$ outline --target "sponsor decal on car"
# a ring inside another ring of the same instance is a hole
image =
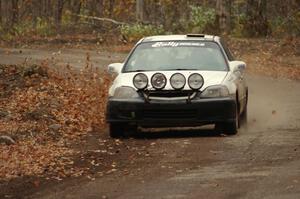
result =
[[[203,43],[197,42],[157,42],[152,45],[153,48],[162,47],[176,47],[187,46],[192,47],[190,46],[204,47],[205,45],[205,43],[201,42]]]

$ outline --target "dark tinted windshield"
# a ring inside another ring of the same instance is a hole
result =
[[[124,69],[124,72],[138,71],[181,70],[203,70],[222,71],[226,71],[227,67],[226,62],[218,44],[213,42],[197,41],[177,41],[173,42],[149,42],[138,45],[128,60]]]

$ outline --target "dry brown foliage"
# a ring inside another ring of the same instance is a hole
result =
[[[251,74],[258,74],[268,76],[275,78],[283,78],[295,80],[300,80],[300,38],[289,38],[284,40],[258,39],[229,39],[229,45],[238,60],[239,59],[245,61],[247,64],[247,71]]]
[[[86,68],[79,71],[75,70],[68,66],[64,70],[51,67],[51,70],[45,63],[44,66],[10,66],[0,65],[0,113],[0,135],[7,135],[11,137],[16,141],[15,145],[0,144],[0,179],[11,179],[19,176],[30,175],[44,176],[54,172],[58,177],[73,176],[79,175],[82,171],[70,168],[73,163],[71,158],[74,153],[71,146],[81,137],[89,133],[94,131],[94,128],[103,128],[105,125],[105,110],[107,94],[107,90],[110,84],[110,80],[106,73],[88,65]]]

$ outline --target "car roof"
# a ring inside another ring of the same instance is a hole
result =
[[[214,41],[218,42],[220,39],[220,37],[212,35],[198,34],[189,34],[185,35],[163,35],[151,36],[143,38],[139,43],[150,42],[168,41],[193,41],[197,40],[202,41]]]

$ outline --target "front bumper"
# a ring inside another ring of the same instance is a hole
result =
[[[205,124],[211,124],[219,122],[225,122],[234,121],[236,116],[236,101],[229,97],[228,98],[208,99],[195,99],[190,102],[186,102],[185,100],[179,101],[156,101],[146,102],[142,99],[121,100],[119,99],[109,99],[107,106],[106,119],[108,123],[127,123],[144,127],[169,127],[192,126],[199,126]]]

